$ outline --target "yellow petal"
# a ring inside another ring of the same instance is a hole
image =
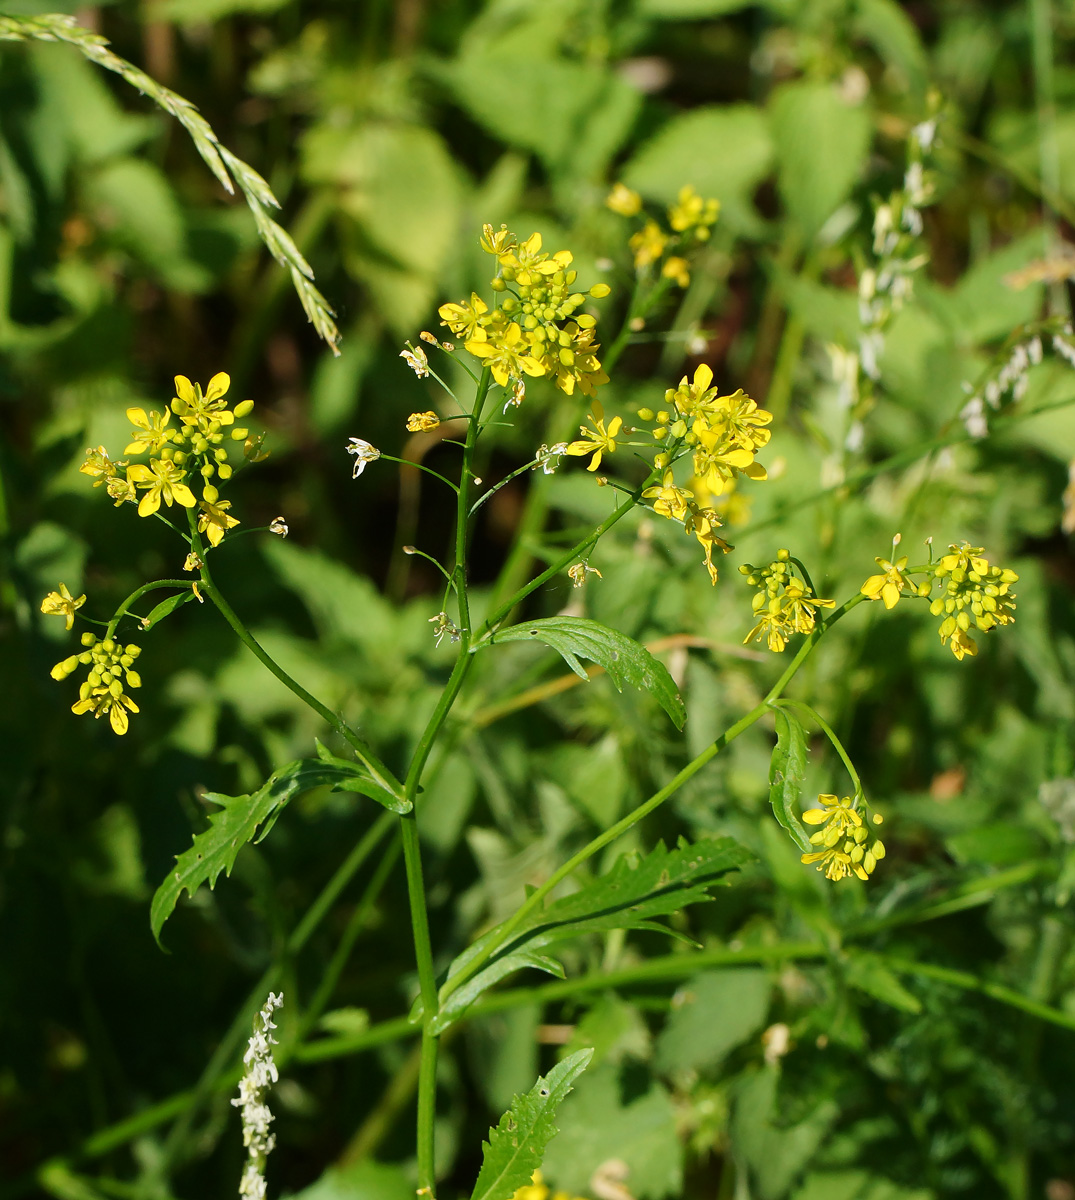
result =
[[[111,706],[109,712],[111,727],[117,735],[124,735],[127,731],[129,723],[126,710],[122,704],[114,702]]]
[[[206,400],[211,402],[221,397],[226,394],[230,387],[230,378],[227,373],[221,372],[213,376],[208,385],[206,393]]]
[[[177,398],[187,404],[193,404],[195,395],[193,386],[188,378],[178,374],[174,379],[176,394]]]
[[[147,517],[158,511],[160,506],[160,487],[155,487],[146,492],[139,504],[138,509],[138,513],[140,517]]]
[[[182,483],[174,483],[171,489],[174,500],[185,508],[192,508],[196,506],[197,501],[194,495],[186,485]]]

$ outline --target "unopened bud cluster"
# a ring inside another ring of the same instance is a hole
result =
[[[811,634],[816,627],[816,612],[819,607],[833,608],[835,600],[818,598],[809,584],[797,575],[788,550],[780,549],[776,560],[763,567],[744,564],[738,568],[750,584],[758,589],[752,601],[752,608],[757,622],[744,639],[744,644],[765,637],[770,651],[783,652],[792,634]]]
[[[941,559],[934,572],[943,587],[943,593],[931,602],[931,615],[944,617],[939,630],[942,642],[948,643],[957,659],[977,654],[977,646],[969,634],[972,625],[982,632],[988,632],[998,626],[1012,623],[1016,597],[1010,590],[1010,585],[1018,580],[1018,575],[1009,568],[1000,568],[989,563],[982,555],[982,550],[965,544],[961,547],[951,546],[950,553]]]
[[[124,687],[137,688],[141,686],[141,677],[131,668],[142,649],[134,644],[122,645],[111,638],[98,640],[94,634],[87,632],[82,634],[81,640],[84,650],[61,661],[52,668],[51,677],[58,681],[66,679],[82,665],[89,666],[90,670],[85,681],[80,685],[79,699],[71,708],[75,714],[91,713],[98,718],[107,714],[114,732],[121,735],[127,732],[128,724],[127,711],[138,712],[138,706],[125,692]]]

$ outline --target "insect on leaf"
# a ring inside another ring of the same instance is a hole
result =
[[[539,641],[556,650],[575,673],[587,681],[590,677],[579,657],[595,662],[604,670],[619,692],[627,684],[650,692],[670,717],[677,728],[683,728],[686,718],[683,702],[675,683],[666,668],[641,644],[621,633],[590,619],[563,616],[536,620],[499,630],[492,640],[497,643],[513,641]]]
[[[558,1131],[554,1121],[555,1112],[569,1092],[574,1081],[590,1062],[594,1050],[587,1048],[574,1053],[559,1063],[526,1094],[517,1096],[483,1145],[483,1161],[471,1200],[509,1200],[518,1188],[528,1185],[534,1172],[541,1166],[547,1144]]]

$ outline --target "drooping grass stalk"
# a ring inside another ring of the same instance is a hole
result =
[[[288,233],[269,214],[269,210],[281,208],[270,187],[259,173],[225,147],[193,104],[110,50],[107,39],[77,24],[74,18],[60,13],[33,17],[0,15],[0,41],[42,41],[69,44],[91,62],[122,77],[180,123],[190,136],[199,154],[229,195],[237,185],[252,212],[259,237],[277,262],[286,269],[310,322],[336,355],[340,335],[328,303],[313,283],[312,269]]]

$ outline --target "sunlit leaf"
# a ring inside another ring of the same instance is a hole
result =
[[[777,820],[790,834],[804,852],[809,852],[813,848],[798,815],[800,797],[805,776],[807,751],[806,734],[804,728],[795,716],[779,707],[775,712],[777,742],[772,754],[769,777],[770,787],[770,803]]]
[[[585,680],[590,678],[579,659],[586,658],[603,667],[618,691],[627,683],[651,692],[679,729],[684,726],[686,715],[681,696],[668,670],[642,645],[619,632],[590,619],[563,616],[536,620],[497,631],[493,639],[497,643],[512,641],[539,641],[556,650],[575,673]]]
[[[583,1049],[567,1057],[537,1082],[529,1092],[516,1098],[495,1129],[491,1129],[488,1142],[483,1143],[483,1163],[470,1200],[508,1200],[517,1189],[530,1183],[533,1172],[540,1167],[547,1144],[558,1131],[554,1123],[555,1112],[569,1092],[574,1081],[585,1069],[594,1054],[591,1049]]]

